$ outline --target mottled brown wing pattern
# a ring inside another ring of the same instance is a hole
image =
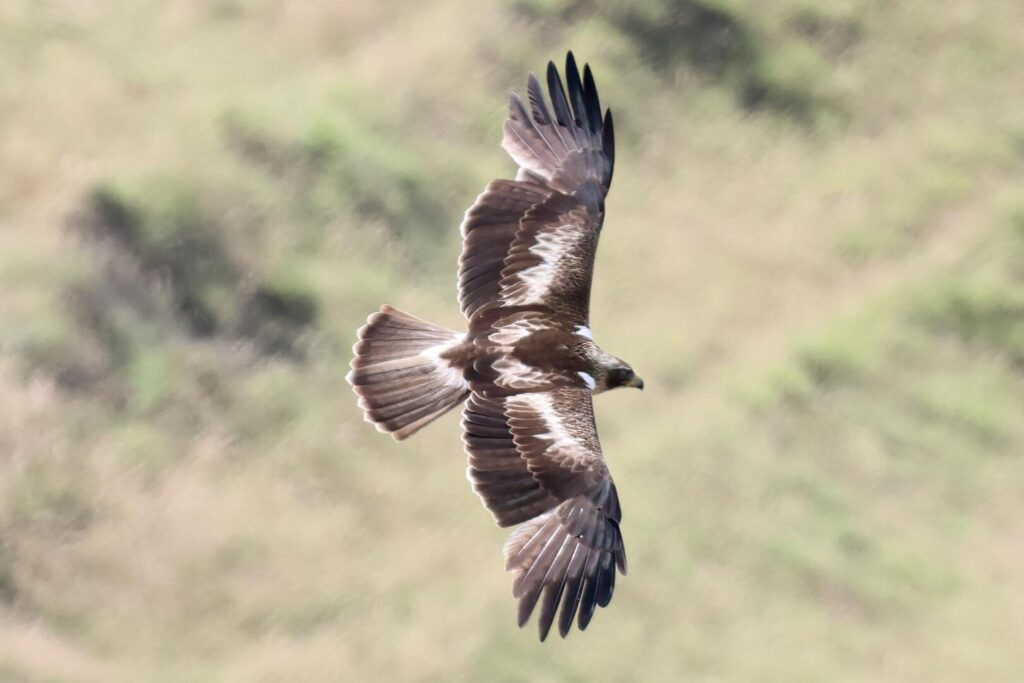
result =
[[[547,391],[517,394],[506,399],[506,413],[516,446],[532,474],[545,488],[562,501],[585,492],[610,476],[599,443],[593,409],[592,393],[588,390],[574,387],[562,387]]]
[[[594,214],[572,197],[556,194],[528,211],[522,221],[506,258],[500,284],[499,305],[501,309],[549,311],[564,328],[588,324],[590,289],[602,216]]]
[[[463,313],[469,320],[488,307],[496,304],[500,290],[500,282],[505,259],[517,233],[520,221],[530,208],[543,201],[551,194],[551,190],[535,183],[506,180],[494,180],[486,189],[467,212],[460,229],[463,239],[463,249],[460,257],[459,278],[459,301]]]
[[[520,601],[519,623],[524,625],[539,603],[538,625],[542,639],[546,637],[558,614],[559,632],[564,638],[578,613],[578,627],[585,630],[597,606],[607,606],[613,594],[616,568],[625,574],[626,560],[619,524],[621,517],[617,494],[600,450],[589,391],[565,387],[548,392],[533,392],[489,400],[473,393],[464,412],[463,423],[469,462],[468,478],[500,526],[527,522],[511,536],[505,548],[507,569],[514,574],[513,594]]]
[[[579,374],[566,369],[563,351],[554,347],[574,331],[571,319],[560,318],[550,311],[537,310],[493,309],[476,321],[480,326],[474,330],[477,342],[489,351],[475,362],[470,382],[474,391],[483,396],[491,398],[531,391],[548,390],[563,386],[582,386]]]
[[[564,329],[566,321],[558,319],[551,311],[535,310],[519,310],[515,311],[497,311],[502,314],[490,318],[487,342],[500,347],[509,347],[532,335],[554,329]]]
[[[467,213],[462,230],[465,240],[460,265],[460,302],[474,334],[485,333],[494,320],[507,314],[503,309],[523,310],[547,308],[557,316],[565,316],[563,324],[586,324],[593,259],[604,211],[604,198],[610,186],[614,164],[614,133],[610,111],[603,114],[590,67],[585,65],[582,78],[571,52],[566,60],[567,91],[555,65],[549,62],[547,73],[550,108],[538,80],[532,73],[528,80],[529,107],[513,92],[502,145],[521,168],[515,181],[495,180]]]
[[[558,505],[560,501],[547,491],[531,473],[516,447],[508,422],[503,398],[489,399],[473,392],[468,400],[463,412],[463,440],[468,456],[467,478],[499,525],[505,527],[525,522]]]

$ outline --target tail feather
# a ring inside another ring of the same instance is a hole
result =
[[[347,378],[356,393],[367,420],[374,423],[379,430],[390,433],[398,440],[406,438],[459,404],[468,396],[469,387],[460,370],[442,356],[465,342],[465,335],[430,323],[388,306],[384,307],[369,317],[366,325],[359,330],[359,340],[354,347],[355,355]]]

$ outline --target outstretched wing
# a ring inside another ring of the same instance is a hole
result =
[[[566,76],[568,84],[568,98],[554,63],[548,63],[547,82],[554,116],[548,108],[538,80],[532,73],[528,76],[529,113],[520,97],[513,92],[510,96],[510,118],[505,122],[503,146],[521,168],[521,175],[542,183],[564,194],[577,194],[593,191],[600,194],[593,197],[598,200],[607,194],[612,179],[614,160],[614,135],[611,114],[607,111],[602,120],[601,107],[596,87],[589,65],[585,65],[582,83],[573,54],[568,52],[566,64]]]
[[[507,180],[496,180],[491,182],[467,212],[460,229],[463,239],[463,248],[460,257],[459,280],[459,301],[463,314],[471,321],[483,310],[493,307],[500,293],[501,272],[507,255],[523,217],[530,209],[546,200],[553,193],[550,188],[536,183]]]
[[[501,279],[498,299],[487,315],[471,322],[471,331],[484,326],[501,327],[503,318],[530,310],[546,314],[554,325],[570,330],[579,325],[589,326],[589,301],[594,262],[602,216],[581,205],[575,197],[555,194],[542,203],[530,209],[521,221],[515,238],[506,257]]]
[[[620,529],[621,513],[615,487],[603,458],[597,436],[590,392],[584,389],[560,388],[545,392],[530,392],[492,400],[472,393],[463,414],[464,440],[469,458],[468,476],[474,488],[501,527],[521,524],[505,545],[506,568],[514,574],[513,595],[519,599],[519,625],[524,625],[540,601],[538,624],[542,641],[546,637],[561,607],[558,621],[560,634],[565,637],[578,613],[578,627],[585,630],[597,606],[607,606],[613,594],[616,568],[625,574],[626,560]]]
[[[460,260],[460,303],[474,333],[486,330],[508,314],[530,310],[548,313],[563,326],[587,324],[590,285],[597,242],[604,215],[604,199],[610,185],[614,162],[614,135],[610,110],[602,119],[599,98],[589,66],[585,66],[582,80],[571,52],[566,61],[568,96],[554,63],[548,64],[547,79],[551,102],[550,110],[536,77],[531,74],[528,81],[530,111],[515,92],[510,96],[510,117],[505,121],[503,146],[521,168],[515,180],[494,180],[467,213],[461,229],[465,241]]]

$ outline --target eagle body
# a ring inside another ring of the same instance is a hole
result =
[[[509,323],[488,334],[471,337],[440,355],[451,367],[460,370],[473,390],[487,397],[499,397],[526,391],[547,391],[560,387],[574,387],[598,393],[620,386],[642,386],[642,382],[623,361],[602,350],[590,337],[588,328],[571,332],[556,328],[531,329],[527,320]]]
[[[539,607],[538,627],[543,641],[556,621],[563,638],[574,621],[583,631],[597,608],[610,604],[617,572],[626,573],[619,500],[597,436],[592,395],[622,386],[644,388],[630,365],[601,349],[594,341],[589,322],[589,301],[595,256],[614,164],[614,135],[610,110],[602,113],[590,67],[585,65],[582,79],[571,51],[566,60],[567,91],[555,66],[548,63],[547,82],[550,107],[536,76],[528,75],[529,107],[513,92],[502,145],[519,166],[515,179],[493,180],[466,213],[460,229],[464,244],[459,262],[459,302],[469,329],[458,333],[385,305],[358,332],[349,378],[367,420],[401,440],[461,404],[463,440],[468,459],[467,478],[500,527],[518,526],[504,547],[506,567],[514,575],[513,594],[519,601],[519,626]]]

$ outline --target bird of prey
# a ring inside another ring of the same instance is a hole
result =
[[[502,145],[519,167],[515,180],[493,180],[466,213],[460,229],[463,240],[459,272],[459,300],[469,331],[455,332],[385,305],[360,328],[348,379],[368,420],[401,441],[465,400],[462,417],[463,440],[468,459],[467,478],[500,527],[519,525],[504,546],[506,568],[514,575],[513,594],[519,600],[518,621],[522,627],[540,602],[538,626],[543,641],[558,615],[558,631],[565,638],[575,618],[581,631],[588,626],[596,607],[609,605],[617,572],[627,572],[619,500],[598,439],[591,396],[618,387],[644,387],[629,364],[597,347],[589,326],[589,301],[594,261],[614,165],[614,138],[611,112],[603,114],[589,64],[581,76],[571,51],[566,59],[566,89],[553,62],[548,64],[546,78],[550,105],[532,72],[527,81],[529,108],[513,91]]]

